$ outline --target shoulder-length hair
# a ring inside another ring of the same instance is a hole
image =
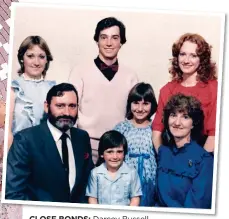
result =
[[[196,53],[200,60],[200,64],[197,70],[197,80],[207,83],[209,80],[213,80],[216,79],[216,63],[211,61],[211,52],[212,46],[210,46],[202,36],[198,34],[187,33],[183,35],[173,44],[172,49],[172,54],[173,58],[169,61],[171,61],[171,66],[169,70],[169,72],[172,76],[172,80],[182,81],[183,79],[183,73],[179,66],[178,62],[178,58],[180,51],[181,48],[184,42],[188,41],[196,44],[197,46]]]
[[[36,45],[40,47],[46,54],[47,59],[47,63],[46,64],[43,72],[42,73],[42,74],[44,78],[49,67],[50,61],[53,61],[53,57],[48,46],[46,42],[42,37],[38,36],[29,36],[25,39],[24,39],[19,48],[17,58],[18,56],[18,61],[20,65],[20,69],[18,70],[18,74],[20,75],[24,73],[25,69],[24,67],[24,63],[23,59],[24,55],[28,49],[30,49],[34,46]]]

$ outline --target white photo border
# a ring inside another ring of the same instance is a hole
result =
[[[105,6],[84,6],[69,5],[64,4],[62,5],[58,4],[58,5],[38,3],[17,3],[13,2],[11,8],[11,17],[10,40],[9,65],[8,71],[7,100],[6,115],[6,119],[5,130],[9,130],[9,120],[10,98],[11,83],[12,77],[13,50],[14,22],[15,10],[19,7],[28,7],[62,8],[62,9],[72,7],[76,9],[94,9],[115,11],[150,12],[154,13],[183,14],[195,15],[197,14],[201,15],[218,16],[222,19],[221,25],[222,25],[220,34],[221,38],[219,55],[220,55],[218,67],[218,75],[217,73],[218,81],[217,108],[216,125],[215,151],[214,162],[214,172],[212,194],[212,209],[195,209],[173,208],[151,207],[140,207],[100,205],[83,204],[75,203],[63,203],[51,202],[29,201],[9,200],[5,199],[5,191],[6,169],[7,153],[8,137],[8,133],[9,132],[5,131],[3,170],[2,199],[1,198],[2,203],[17,204],[29,205],[46,206],[51,206],[74,207],[85,208],[108,209],[114,209],[134,211],[172,212],[200,214],[215,214],[216,198],[216,187],[218,159],[219,142],[220,126],[220,112],[222,84],[222,79],[224,48],[224,35],[225,17],[225,13],[219,13],[198,12],[167,10],[160,10],[133,8],[134,9],[118,7],[112,8]]]

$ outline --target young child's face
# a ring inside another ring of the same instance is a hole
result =
[[[106,150],[104,152],[102,156],[104,159],[106,163],[107,169],[111,171],[115,171],[119,169],[123,162],[124,158],[124,152],[123,145],[121,145],[121,146],[113,148],[109,148]]]
[[[147,120],[148,115],[150,114],[151,108],[151,103],[147,101],[144,101],[143,99],[140,101],[133,101],[131,104],[131,111],[133,115],[133,119],[135,120],[142,121]]]

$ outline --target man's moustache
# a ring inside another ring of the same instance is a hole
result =
[[[56,117],[56,120],[63,119],[67,119],[74,120],[74,117],[65,115],[61,116]]]

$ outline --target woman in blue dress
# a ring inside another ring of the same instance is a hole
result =
[[[203,127],[204,115],[199,101],[195,98],[191,96],[186,96],[182,94],[178,94],[171,97],[164,109],[163,121],[165,129],[163,136],[163,145],[160,146],[158,152],[157,188],[158,201],[158,205],[164,207],[198,208],[211,209],[213,169],[213,156],[202,147],[204,140],[202,136],[203,132]]]
[[[8,145],[11,146],[14,134],[23,129],[33,126],[38,125],[43,117],[44,111],[44,102],[46,98],[46,95],[49,90],[56,82],[45,80],[46,73],[49,67],[50,62],[53,58],[49,48],[47,44],[43,38],[39,36],[29,36],[22,42],[19,48],[17,57],[20,65],[20,68],[18,72],[19,76],[17,79],[12,81],[11,90],[10,118],[9,129],[9,136]]]
[[[128,151],[125,157],[125,162],[131,167],[136,169],[139,175],[141,183],[142,191],[143,195],[141,197],[140,206],[154,206],[155,204],[154,198],[155,194],[156,171],[157,167],[154,148],[152,142],[151,116],[155,113],[157,106],[156,98],[155,97],[154,92],[150,84],[142,83],[137,83],[131,90],[128,96],[126,111],[126,120],[116,125],[115,130],[119,131],[126,137],[128,145]]]

